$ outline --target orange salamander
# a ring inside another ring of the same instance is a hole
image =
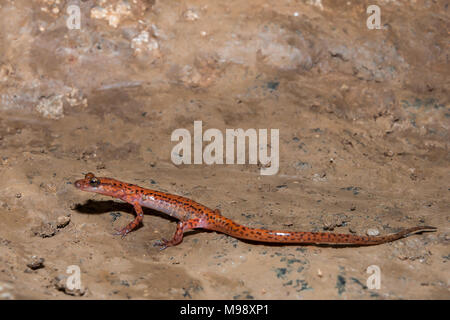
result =
[[[269,230],[246,227],[235,222],[221,215],[219,210],[213,210],[188,198],[148,189],[135,185],[104,177],[97,177],[92,173],[87,173],[84,179],[77,180],[74,185],[80,190],[102,194],[120,199],[134,206],[137,215],[135,219],[122,229],[114,234],[124,237],[143,221],[143,212],[142,207],[147,207],[164,213],[179,220],[175,234],[171,240],[163,239],[154,243],[162,249],[182,243],[183,234],[186,230],[200,228],[220,232],[231,236],[235,238],[261,242],[278,243],[343,245],[353,245],[360,246],[375,245],[393,241],[404,237],[418,231],[434,231],[436,227],[424,226],[419,226],[406,229],[394,234],[383,236],[361,236],[349,234],[338,234],[326,232],[300,232]]]

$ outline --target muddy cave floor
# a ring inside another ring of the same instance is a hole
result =
[[[258,0],[249,4],[233,1],[183,2],[133,1],[119,8],[116,1],[83,1],[81,10],[85,22],[80,31],[66,31],[63,2],[36,0],[32,1],[7,1],[0,6],[0,14],[12,17],[0,21],[0,149],[0,299],[432,299],[450,299],[449,232],[450,187],[448,73],[445,47],[448,13],[440,2],[382,6],[385,28],[374,34],[365,27],[365,4],[344,5],[330,1],[277,2],[269,6]],[[89,171],[153,189],[189,197],[246,226],[293,231],[325,231],[365,235],[371,228],[383,235],[418,225],[438,226],[438,231],[418,234],[390,243],[368,247],[277,246],[243,241],[218,233],[201,230],[187,233],[180,245],[160,251],[152,244],[163,237],[171,238],[177,222],[155,211],[146,210],[143,225],[123,239],[113,236],[114,229],[122,227],[134,218],[132,207],[117,200],[76,190],[72,183]],[[176,165],[171,161],[173,131],[179,127],[192,131],[194,121],[201,121],[205,129],[279,129],[279,172],[270,176],[261,175],[259,165]],[[69,266],[79,267],[83,289],[73,291],[64,284]],[[379,266],[381,280],[379,289],[368,287],[369,266]]]

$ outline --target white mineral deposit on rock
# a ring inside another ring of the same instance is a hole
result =
[[[150,37],[150,35],[148,31],[142,31],[137,37],[133,38],[131,42],[131,46],[135,51],[135,53],[139,53],[145,50],[149,51],[156,50],[160,47],[159,46],[158,42],[154,39]]]
[[[106,8],[98,6],[91,9],[91,18],[96,19],[102,19],[107,20],[109,25],[115,28],[117,28],[122,19],[131,15],[131,8],[130,4],[126,1],[122,1],[115,5],[115,6],[110,4]]]
[[[45,97],[41,98],[37,106],[36,105],[36,110],[43,116],[46,118],[53,119],[59,119],[63,117],[64,116],[63,112],[64,112],[62,97],[62,95],[51,95],[53,96]]]
[[[191,9],[193,8],[186,10],[183,15],[184,19],[188,21],[194,21],[199,19],[199,16],[195,9]]]

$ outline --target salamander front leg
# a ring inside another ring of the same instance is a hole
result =
[[[142,208],[138,203],[134,203],[133,205],[136,212],[136,218],[125,227],[121,229],[116,229],[116,231],[113,235],[121,235],[123,239],[126,235],[137,227],[142,223],[144,214]]]

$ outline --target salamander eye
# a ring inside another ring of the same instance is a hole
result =
[[[95,177],[93,177],[89,180],[89,184],[94,187],[98,187],[96,186],[100,185],[100,180],[94,176]]]
[[[86,174],[85,177],[86,180],[92,180],[90,179],[95,178],[94,174],[90,172]]]

